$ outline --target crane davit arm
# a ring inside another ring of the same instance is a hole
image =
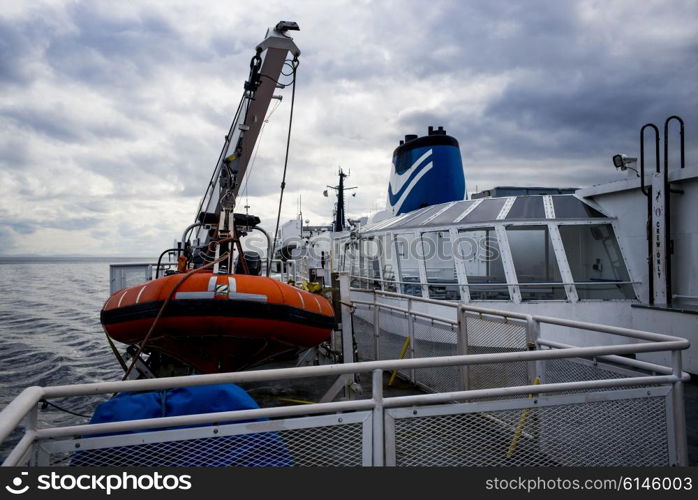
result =
[[[273,28],[268,29],[264,40],[257,45],[255,54],[250,63],[250,75],[244,86],[244,92],[216,165],[209,185],[196,214],[196,223],[201,225],[197,228],[196,237],[201,237],[203,225],[219,219],[222,210],[232,211],[246,172],[263,123],[275,90],[285,86],[278,82],[289,55],[296,61],[301,52],[287,32],[300,29],[295,22],[281,21]]]

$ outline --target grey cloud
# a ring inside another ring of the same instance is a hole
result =
[[[502,183],[574,185],[581,186],[617,175],[609,165],[610,153],[637,153],[639,126],[648,121],[660,122],[671,113],[684,114],[687,121],[687,150],[690,159],[696,152],[698,91],[696,87],[698,36],[695,28],[698,8],[689,2],[647,8],[648,16],[662,15],[661,36],[643,32],[648,26],[623,25],[609,10],[618,6],[643,14],[642,6],[631,3],[598,4],[600,22],[582,18],[579,2],[539,1],[466,2],[442,0],[426,4],[420,1],[301,5],[296,10],[302,31],[294,35],[302,53],[298,80],[296,117],[282,220],[295,215],[297,197],[302,194],[304,210],[329,220],[332,201],[321,196],[324,185],[335,183],[337,163],[353,170],[352,182],[360,182],[359,196],[351,199],[350,214],[361,213],[385,193],[390,156],[403,134],[425,133],[427,125],[442,125],[460,142],[471,188],[485,189]],[[152,4],[130,8],[128,16],[114,14],[107,2],[80,2],[33,10],[18,20],[0,19],[0,81],[8,90],[0,114],[0,126],[7,132],[0,142],[0,165],[12,168],[11,179],[37,174],[45,145],[55,145],[75,172],[88,172],[109,179],[116,192],[108,198],[91,197],[78,199],[65,190],[47,197],[36,184],[26,183],[13,195],[23,202],[53,201],[56,220],[13,222],[0,228],[19,242],[22,234],[48,227],[72,230],[85,229],[112,254],[114,241],[131,251],[149,255],[148,248],[168,243],[179,234],[157,217],[178,206],[198,200],[206,186],[234,111],[254,48],[270,22],[256,11],[245,11],[232,22],[216,24],[193,39],[187,28],[192,10]],[[271,130],[265,133],[248,186],[248,195],[259,203],[251,211],[274,213],[281,177],[289,88]],[[96,119],[84,110],[43,109],[24,92],[37,84],[67,92],[89,91],[113,113],[109,120]],[[466,94],[473,83],[491,78],[507,81],[499,91],[482,98]],[[158,206],[140,220],[128,220],[119,207],[143,201],[143,211]],[[165,89],[171,75],[188,89],[202,81],[197,97],[179,100],[176,83]],[[265,15],[288,9],[285,4],[271,2],[260,7]],[[190,117],[208,130],[178,125]],[[108,141],[119,145],[105,154],[100,146]],[[427,82],[424,96],[413,90]]]
[[[83,217],[60,217],[53,219],[38,219],[38,220],[22,218],[13,218],[6,221],[0,222],[0,227],[8,228],[16,233],[23,234],[32,234],[43,228],[58,229],[72,231],[77,230],[88,229],[97,226],[101,220],[99,217],[91,216]]]
[[[48,110],[26,108],[22,109],[14,108],[0,110],[0,118],[8,123],[12,123],[20,130],[28,130],[63,142],[72,143],[85,141],[92,138],[129,139],[135,139],[134,133],[126,126],[98,121],[91,123],[85,123],[73,116],[71,111],[64,106],[60,105]]]
[[[9,255],[14,253],[18,248],[15,235],[13,231],[5,227],[0,224],[0,240],[4,243],[0,248],[0,255],[5,254]]]
[[[0,16],[0,81],[9,84],[20,85],[29,83],[34,76],[32,70],[26,63],[34,57],[36,36],[42,36],[42,26],[40,22],[32,25],[18,25]]]
[[[453,73],[453,66],[460,66],[466,72],[491,72],[506,71],[523,66],[546,66],[557,63],[566,64],[579,51],[578,44],[579,26],[571,4],[553,0],[525,3],[509,1],[493,3],[479,2],[468,5],[454,4],[448,9],[444,9],[430,29],[430,36],[434,37],[431,46],[435,49],[445,47],[454,49],[454,57],[446,59],[427,58],[433,67],[423,66],[426,70]],[[499,33],[508,26],[512,33]]]
[[[0,228],[4,228],[3,229],[7,235],[8,229],[12,231],[17,234],[27,235],[35,233],[38,227],[36,223],[32,221],[21,221],[14,219],[16,220],[7,221],[0,224]]]
[[[41,223],[41,227],[47,227],[66,230],[77,230],[88,229],[97,226],[100,222],[101,218],[94,216],[85,216],[83,217],[71,217],[46,221]]]
[[[620,151],[637,154],[640,126],[647,122],[657,122],[660,127],[665,117],[675,113],[686,114],[687,128],[694,131],[698,126],[693,110],[698,102],[698,94],[693,83],[696,73],[696,35],[662,44],[630,46],[627,56],[620,58],[613,54],[617,42],[622,42],[623,33],[609,34],[581,24],[566,2],[543,2],[532,8],[507,4],[477,4],[476,8],[464,8],[441,17],[442,29],[435,29],[436,45],[454,44],[460,18],[470,15],[469,30],[461,30],[461,37],[456,46],[456,57],[447,62],[426,58],[422,60],[421,69],[430,72],[446,71],[456,61],[462,62],[463,70],[459,72],[465,78],[478,71],[488,74],[516,69],[516,75],[499,96],[494,97],[477,119],[457,102],[448,108],[416,111],[402,115],[399,125],[410,133],[421,130],[428,124],[442,124],[460,141],[465,164],[483,170],[475,172],[475,178],[498,182],[496,174],[487,171],[488,163],[506,163],[507,157],[517,161],[519,166],[511,165],[509,174],[524,182],[545,179],[548,183],[581,184],[598,181],[610,172],[606,167],[610,154]],[[493,23],[512,22],[512,35],[497,41],[492,35]],[[539,161],[561,165],[552,177],[548,171],[531,168]],[[696,153],[695,141],[690,141],[688,152]],[[695,8],[689,17],[696,18]],[[596,169],[588,167],[594,163],[598,165]]]
[[[145,8],[137,19],[125,19],[110,16],[108,10],[101,8],[98,3],[82,2],[69,5],[66,12],[76,29],[64,35],[52,38],[46,52],[47,60],[55,70],[74,79],[112,87],[122,87],[124,83],[144,80],[163,64],[177,58],[184,49],[178,41],[177,31],[160,15],[153,11]]]
[[[70,213],[80,213],[105,214],[109,213],[112,208],[107,200],[100,198],[91,197],[90,199],[66,204],[66,210]]]
[[[106,230],[94,230],[90,232],[90,234],[93,238],[101,240],[106,240],[111,236],[111,232]]]
[[[0,164],[12,170],[24,168],[30,161],[31,154],[28,146],[23,140],[8,133],[7,133],[0,137]]]

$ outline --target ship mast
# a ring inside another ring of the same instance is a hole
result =
[[[338,173],[339,181],[337,186],[326,186],[330,189],[337,191],[337,203],[333,231],[338,232],[343,231],[346,225],[345,218],[345,209],[344,192],[350,190],[357,189],[357,187],[344,187],[344,179],[350,175],[345,173],[344,173],[340,166]],[[327,190],[323,193],[327,196]]]

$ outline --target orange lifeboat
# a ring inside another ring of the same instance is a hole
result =
[[[208,373],[240,370],[259,363],[285,352],[314,346],[328,339],[335,323],[333,309],[328,300],[321,296],[307,292],[267,277],[237,274],[212,274],[209,270],[192,273],[178,286],[183,274],[173,274],[116,292],[106,302],[101,312],[101,321],[108,335],[115,340],[128,344],[140,344],[146,336],[166,300],[170,298],[146,344],[145,348],[161,352],[194,368],[201,373]]]

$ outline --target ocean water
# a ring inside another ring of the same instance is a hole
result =
[[[99,320],[100,311],[109,294],[109,263],[147,261],[149,259],[82,258],[58,259],[18,258],[0,258],[0,409],[4,407],[26,387],[120,380],[122,372],[109,346]],[[76,413],[91,415],[94,408],[105,397],[77,397],[51,401]],[[81,423],[87,420],[50,407],[40,410],[39,418],[42,425]],[[16,432],[7,442],[0,446],[0,455],[6,454],[7,448],[21,436]]]

